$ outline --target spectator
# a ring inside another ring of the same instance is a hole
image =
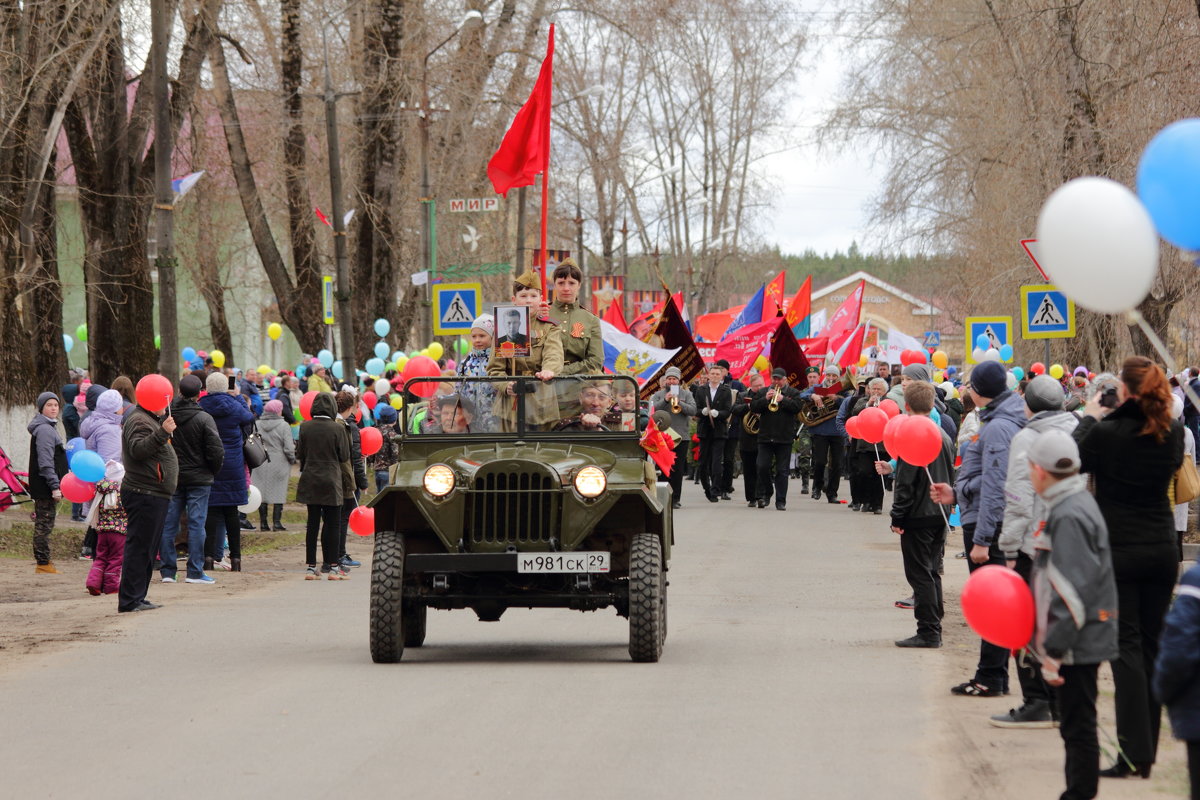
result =
[[[360,567],[361,563],[349,557],[346,548],[349,517],[358,504],[360,493],[367,488],[366,463],[361,451],[360,429],[353,418],[357,402],[357,393],[348,388],[343,388],[335,397],[338,413],[345,427],[350,453],[349,469],[343,479],[343,504],[339,520],[339,563],[343,568]]]
[[[176,540],[181,520],[186,512],[188,554],[185,581],[192,584],[211,585],[216,581],[205,573],[206,528],[208,509],[214,478],[224,464],[224,450],[214,418],[197,403],[202,383],[195,375],[186,375],[180,381],[180,396],[172,403],[171,413],[178,426],[172,441],[179,465],[178,485],[168,506],[160,544],[161,580],[166,583],[175,582],[177,573]]]
[[[159,415],[166,409],[167,398],[163,397],[161,407],[149,409],[139,404],[126,411],[122,431],[122,461],[125,471],[121,489],[121,503],[128,516],[118,596],[118,613],[150,610],[160,607],[147,600],[148,588],[169,502],[177,487],[178,463],[170,438],[176,429],[176,420],[169,415],[162,419]]]
[[[237,507],[247,502],[247,473],[243,453],[245,437],[250,431],[254,418],[245,399],[239,395],[235,381],[215,371],[206,378],[207,395],[199,400],[200,407],[213,417],[224,451],[221,467],[215,475],[210,495],[206,523],[206,556],[204,564],[206,571],[223,559],[222,533],[228,541],[230,552],[230,571],[241,571],[241,525]]]
[[[255,369],[249,369],[239,381],[239,388],[243,396],[247,398],[251,411],[257,419],[263,412],[264,404],[261,395],[260,377]]]
[[[328,392],[332,393],[333,388],[329,381],[328,370],[319,362],[312,365],[311,369],[307,382],[307,391]]]
[[[1165,619],[1154,671],[1153,689],[1156,696],[1167,706],[1169,718],[1175,737],[1186,742],[1191,799],[1200,798],[1200,566],[1192,566],[1183,576],[1179,584],[1176,598]]]
[[[122,415],[132,406],[135,405],[135,394],[133,382],[128,376],[119,376],[114,380],[111,388],[119,392],[123,399],[123,406]]]
[[[1124,361],[1117,390],[1118,407],[1111,410],[1102,405],[1102,394],[1092,395],[1074,435],[1079,447],[1083,472],[1093,475],[1096,498],[1108,528],[1117,590],[1120,656],[1112,664],[1117,714],[1117,739],[1123,756],[1100,774],[1105,777],[1148,776],[1156,757],[1162,708],[1150,689],[1161,629],[1176,579],[1178,562],[1173,510],[1168,492],[1184,457],[1183,426],[1171,417],[1171,394],[1163,369],[1145,357],[1135,356]]]
[[[84,416],[79,428],[87,449],[97,452],[105,464],[114,461],[120,463],[122,455],[121,434],[123,399],[118,392],[94,386],[89,389],[87,395],[94,408]],[[92,558],[96,547],[98,532],[94,526],[88,526],[80,555],[81,559]],[[87,519],[90,515],[92,502],[84,503],[80,519]],[[92,389],[100,388],[99,397],[93,397]],[[119,490],[119,479],[116,483]]]
[[[282,401],[277,399],[268,401],[264,407],[264,412],[258,423],[258,429],[269,460],[252,471],[252,482],[261,490],[262,504],[259,509],[261,531],[268,531],[268,506],[273,509],[273,530],[286,531],[282,521],[282,514],[287,498],[292,465],[295,461],[295,445],[290,427],[281,415]]]
[[[292,428],[293,440],[298,436],[298,412],[303,394],[300,390],[298,379],[293,375],[285,375],[280,377],[280,388],[275,399],[280,400],[282,407],[280,415]]]
[[[348,573],[339,563],[339,517],[343,502],[343,474],[350,471],[350,455],[349,440],[343,423],[337,419],[337,408],[334,395],[323,391],[313,399],[311,419],[301,423],[297,449],[300,476],[297,488],[297,501],[306,505],[308,513],[306,531],[306,580],[319,580],[323,570],[331,580],[344,580]],[[321,541],[322,571],[318,571],[316,557],[318,533]]]
[[[1174,504],[1174,518],[1178,549],[1179,561],[1183,562],[1183,539],[1187,531],[1188,523],[1189,502]],[[1185,426],[1184,430],[1185,444],[1184,442],[1185,458],[1190,457],[1195,459],[1196,451],[1196,441],[1190,429]],[[1174,419],[1183,421],[1183,401],[1176,395],[1172,400],[1172,414]]]
[[[664,374],[663,388],[651,398],[651,409],[656,412],[662,410],[670,414],[670,427],[680,438],[680,442],[676,449],[676,461],[668,480],[671,486],[673,507],[677,509],[681,507],[682,484],[687,463],[687,452],[689,444],[689,427],[691,418],[697,414],[696,402],[691,391],[681,385],[681,372],[678,367],[667,367]],[[673,394],[680,413],[675,412],[671,398]]]
[[[399,423],[399,415],[396,409],[381,402],[376,409],[377,420],[383,440],[380,450],[374,455],[370,457],[370,468],[374,470],[376,493],[380,492],[388,485],[390,467],[399,461],[399,444],[396,438],[401,434]]]
[[[95,496],[92,501],[96,506],[94,527],[97,532],[96,553],[84,585],[92,596],[118,593],[123,561],[123,552],[128,519],[120,500],[121,483],[124,476],[124,469],[119,459],[107,461],[105,478],[97,483]]]
[[[57,430],[57,422],[60,411],[60,399],[52,392],[42,392],[36,402],[37,412],[27,427],[30,434],[29,493],[34,502],[33,520],[34,524],[33,545],[37,573],[58,574],[57,570],[51,560],[50,537],[54,527],[57,510],[57,501],[62,498],[59,481],[69,471],[63,442]]]

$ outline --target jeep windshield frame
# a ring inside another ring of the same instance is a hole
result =
[[[410,442],[504,440],[585,439],[590,442],[611,439],[637,441],[644,431],[646,413],[636,380],[624,375],[560,376],[544,382],[531,376],[479,377],[447,376],[409,379],[403,389],[405,401],[402,410],[402,438]],[[439,393],[428,399],[417,393],[429,394],[431,384]]]

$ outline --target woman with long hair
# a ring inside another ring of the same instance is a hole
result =
[[[1108,528],[1118,595],[1119,657],[1111,666],[1114,678],[1117,732],[1120,751],[1116,764],[1100,772],[1103,777],[1149,777],[1156,755],[1162,709],[1150,688],[1164,617],[1170,603],[1178,567],[1175,527],[1169,488],[1184,457],[1183,425],[1172,417],[1172,393],[1163,369],[1146,357],[1134,356],[1124,361],[1117,390],[1117,406],[1111,410],[1103,405],[1101,392],[1094,394],[1085,406],[1085,414],[1074,435],[1080,449],[1081,471],[1093,475],[1096,498]]]

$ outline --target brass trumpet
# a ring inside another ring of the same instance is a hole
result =
[[[771,412],[775,412],[779,410],[780,406],[780,402],[782,395],[782,389],[778,386],[772,395],[772,399],[768,407]]]
[[[672,413],[677,415],[681,413],[681,405],[677,394],[668,394],[668,397]]]

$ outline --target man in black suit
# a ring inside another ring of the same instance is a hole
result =
[[[758,508],[766,508],[773,491],[776,509],[782,511],[786,509],[786,505],[791,449],[798,425],[797,414],[802,410],[798,391],[788,385],[786,370],[777,367],[772,371],[772,386],[756,391],[750,406],[751,411],[760,415],[760,429],[758,439],[757,470]]]
[[[497,341],[497,345],[509,343],[519,348],[523,348],[527,346],[528,338],[526,334],[522,332],[522,313],[515,308],[505,312],[505,332]]]
[[[740,426],[730,424],[729,432],[723,448],[723,483],[719,492],[721,500],[730,500],[733,489],[735,458],[739,446],[740,436]],[[722,382],[731,389],[731,397],[735,400],[747,390],[746,385],[731,377],[729,361],[720,358],[716,363],[722,370]]]
[[[700,441],[700,469],[701,482],[708,500],[714,503],[719,502],[724,479],[723,458],[733,400],[731,387],[722,383],[725,371],[714,363],[707,368],[708,381],[699,385],[694,393],[698,412],[697,431]]]

